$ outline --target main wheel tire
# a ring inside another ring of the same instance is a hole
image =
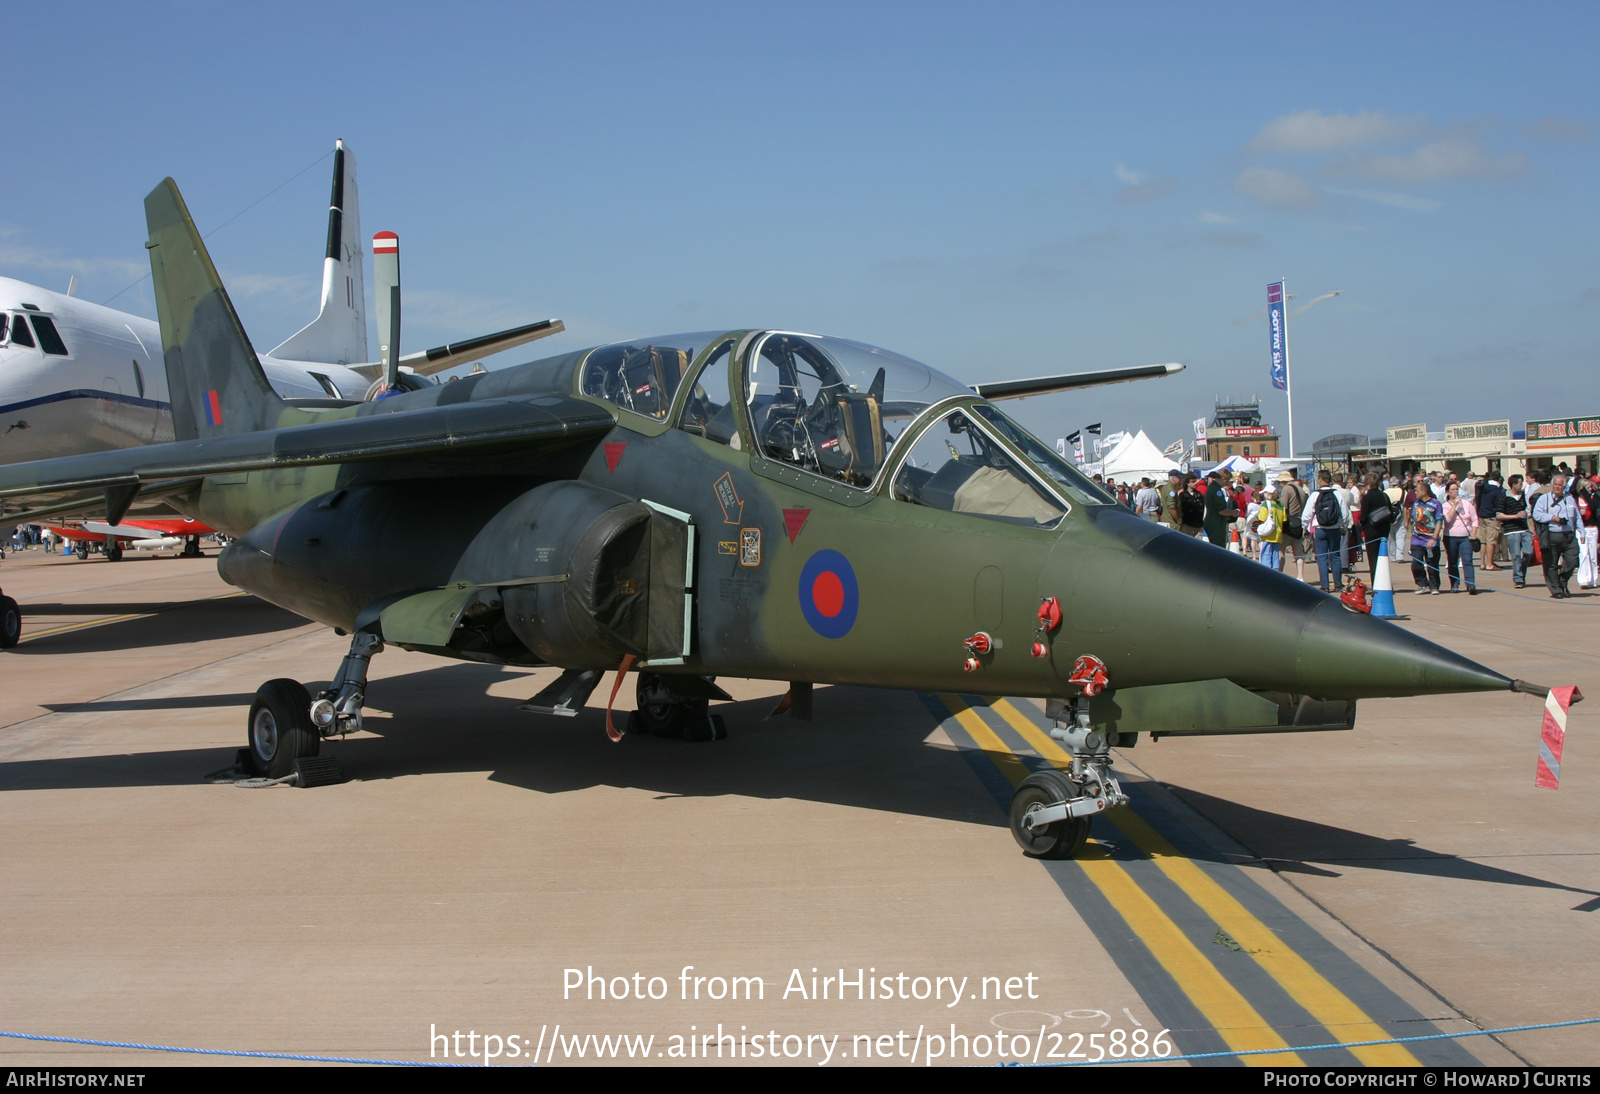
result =
[[[105,554],[108,561],[116,562],[123,560],[123,545],[119,542],[112,542],[108,541],[105,548]]]
[[[321,739],[310,719],[310,694],[301,683],[288,679],[276,679],[263,684],[258,690],[250,710],[247,731],[247,744],[251,762],[257,775],[281,779],[289,774],[296,759],[318,755]]]
[[[1040,830],[1031,829],[1026,823],[1027,816],[1038,809],[1077,797],[1081,794],[1076,784],[1058,771],[1039,771],[1025,778],[1012,796],[1010,810],[1010,827],[1015,840],[1024,852],[1031,857],[1046,859],[1070,859],[1080,850],[1088,835],[1090,822],[1087,818],[1069,818],[1049,824]]]
[[[690,715],[689,704],[674,700],[670,689],[660,673],[641,673],[638,678],[636,693],[637,705],[636,713],[639,727],[648,734],[659,737],[681,738]]]
[[[21,616],[19,607],[16,601],[9,597],[0,597],[0,648],[10,648],[16,646],[20,638],[21,630]]]

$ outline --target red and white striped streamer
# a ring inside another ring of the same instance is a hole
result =
[[[1540,750],[1536,771],[1535,786],[1539,788],[1558,789],[1559,785],[1562,755],[1569,710],[1572,703],[1583,698],[1576,686],[1551,688],[1547,697],[1542,724]]]

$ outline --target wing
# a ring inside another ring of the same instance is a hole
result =
[[[1179,363],[1165,363],[1094,371],[971,385],[978,394],[992,401],[1026,397],[1082,388],[1167,376],[1181,371],[1186,367]]]
[[[288,467],[351,463],[384,459],[431,458],[458,453],[529,456],[604,435],[616,425],[613,415],[597,404],[563,395],[541,395],[531,399],[492,400],[346,418],[289,427],[60,458],[0,467],[0,498],[36,499],[43,504],[33,515],[79,511],[101,494],[110,521],[117,522],[133,498],[190,487],[202,476]]]

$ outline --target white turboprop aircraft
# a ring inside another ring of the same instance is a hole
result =
[[[0,276],[0,463],[14,463],[174,440],[160,330],[156,322],[76,298],[71,285],[66,295]],[[328,406],[363,400],[384,375],[383,364],[368,360],[361,228],[353,156],[340,140],[336,146],[320,309],[316,319],[259,359],[278,395],[302,406]],[[559,320],[548,320],[400,357],[403,384],[421,383],[413,376],[424,376],[564,330]]]

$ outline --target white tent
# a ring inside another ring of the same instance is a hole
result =
[[[1225,469],[1235,473],[1252,473],[1260,469],[1258,464],[1241,455],[1234,455],[1216,465],[1212,470],[1221,470]]]
[[[1105,455],[1102,472],[1105,479],[1118,482],[1136,482],[1139,478],[1164,479],[1169,471],[1180,467],[1177,463],[1164,455],[1141,429],[1137,434],[1128,435],[1113,449]]]

